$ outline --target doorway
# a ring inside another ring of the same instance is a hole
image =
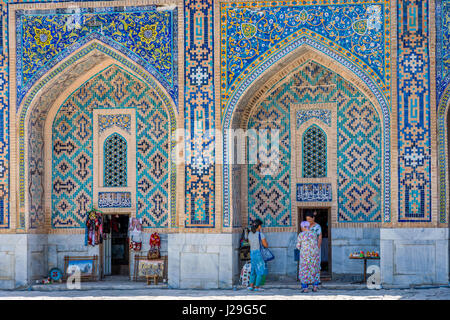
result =
[[[329,221],[331,221],[331,208],[298,208],[298,212],[299,216],[297,222],[298,220],[298,232],[301,232],[300,226],[301,222],[306,220],[307,213],[312,213],[316,212],[315,222],[321,226],[322,232],[321,259],[321,281],[331,280],[331,241],[330,232]]]
[[[129,249],[128,229],[129,221],[129,215],[123,214],[108,214],[104,216],[103,231],[105,235],[102,248],[103,254],[102,253],[103,259],[103,276],[110,276],[125,278],[130,276]]]

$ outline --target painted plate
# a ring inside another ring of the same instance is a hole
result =
[[[58,281],[63,278],[61,277],[63,276],[62,271],[58,268],[52,268],[49,272],[49,278],[55,281]]]

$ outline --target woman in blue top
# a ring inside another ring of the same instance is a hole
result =
[[[251,272],[248,290],[259,291],[264,290],[260,286],[266,271],[267,266],[261,254],[260,247],[260,243],[259,239],[261,238],[261,242],[263,246],[267,248],[268,244],[264,234],[261,232],[262,228],[262,221],[258,219],[254,221],[251,227],[251,231],[248,233],[247,237],[250,244],[251,271]]]

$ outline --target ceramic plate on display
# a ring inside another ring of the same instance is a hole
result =
[[[49,278],[55,281],[58,281],[63,278],[61,277],[63,276],[62,271],[58,268],[52,268],[49,272]]]

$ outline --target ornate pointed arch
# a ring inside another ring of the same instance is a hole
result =
[[[93,72],[100,66],[104,68],[114,64],[124,69],[127,73],[143,82],[156,93],[161,100],[169,116],[169,134],[170,138],[169,149],[171,159],[174,151],[174,134],[176,127],[176,111],[175,104],[166,90],[151,75],[122,54],[98,41],[93,40],[57,64],[51,69],[30,89],[19,109],[17,122],[19,130],[17,139],[19,147],[18,159],[19,167],[18,177],[19,195],[19,215],[23,216],[27,211],[29,203],[25,185],[30,186],[29,175],[30,168],[27,159],[30,151],[28,142],[31,135],[40,130],[34,130],[30,115],[38,110],[45,116],[55,101],[63,95],[69,96],[70,92],[65,89],[76,83],[81,77]],[[176,169],[175,165],[171,160],[169,168],[170,174],[169,190],[170,194],[170,227],[176,226],[175,212],[175,189]]]
[[[343,78],[358,87],[368,98],[375,107],[381,118],[383,141],[382,146],[383,162],[382,171],[384,179],[383,198],[383,222],[390,222],[390,159],[390,137],[391,123],[390,119],[391,111],[390,106],[385,97],[381,88],[357,65],[313,39],[306,36],[302,36],[288,46],[280,49],[265,60],[256,68],[248,73],[229,99],[224,112],[222,121],[223,139],[223,188],[224,192],[223,199],[223,227],[231,227],[231,214],[230,210],[231,200],[230,154],[229,129],[239,127],[238,123],[247,119],[250,111],[249,105],[254,105],[277,80],[275,74],[287,74],[291,68],[292,64],[299,65],[308,60],[314,61],[338,73],[343,74]]]

